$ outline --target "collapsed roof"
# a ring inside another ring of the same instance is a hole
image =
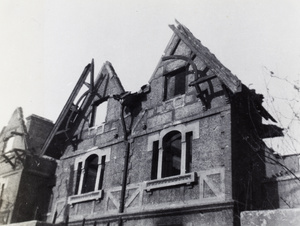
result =
[[[47,139],[41,152],[52,157],[58,158],[63,154],[64,148],[66,142],[76,144],[78,137],[74,136],[76,129],[83,126],[82,122],[85,117],[90,117],[90,122],[93,122],[94,113],[93,112],[93,106],[98,105],[110,98],[125,98],[132,97],[124,89],[119,79],[112,66],[109,62],[105,63],[99,73],[98,77],[94,80],[94,61],[86,66],[68,100],[58,118],[53,129]],[[181,60],[184,64],[188,64],[192,69],[194,76],[194,81],[188,85],[195,87],[197,94],[206,109],[208,105],[205,97],[199,85],[213,78],[218,78],[221,83],[232,95],[237,94],[245,90],[253,101],[254,110],[266,119],[270,119],[275,122],[275,120],[262,106],[262,95],[259,95],[242,85],[241,81],[234,75],[204,46],[201,43],[185,26],[177,22],[178,26],[170,25],[174,33],[158,65],[149,81],[149,83],[159,75],[156,72],[163,63],[167,61],[172,61]],[[263,131],[260,137],[267,136],[281,136],[282,132],[279,128],[273,125],[267,126],[267,125],[262,128]],[[181,41],[190,49],[190,52],[183,54],[177,54],[176,49]],[[193,61],[197,57],[205,64],[205,68],[198,68]],[[199,73],[207,70],[211,71],[209,75]],[[270,131],[276,131],[271,133]]]

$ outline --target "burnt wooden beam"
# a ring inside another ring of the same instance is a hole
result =
[[[198,72],[197,66],[196,65],[192,59],[188,57],[179,55],[171,55],[173,56],[168,56],[162,57],[162,61],[170,60],[173,59],[177,60],[181,60],[185,61],[192,66],[193,70],[194,78],[196,80],[200,79]],[[194,86],[196,90],[198,95],[197,96],[201,101],[203,105],[203,110],[207,110],[208,106],[208,103],[204,96],[202,91],[200,87],[198,85],[194,85]],[[206,72],[208,69],[209,68],[205,68],[204,71],[200,72],[202,73]]]
[[[1,156],[4,157],[5,161],[9,163],[13,168],[14,169],[15,168],[15,164],[12,162],[10,158],[9,158],[4,154]]]
[[[239,79],[234,75],[229,72],[226,72],[227,69],[220,63],[214,62],[218,60],[216,59],[212,60],[206,59],[202,56],[203,54],[199,49],[194,46],[198,43],[194,43],[197,42],[201,44],[199,45],[202,45],[199,40],[195,40],[197,39],[191,34],[191,32],[184,29],[185,34],[184,34],[177,28],[173,25],[169,25],[169,26],[173,31],[199,58],[211,68],[213,68],[214,71],[220,80],[234,93],[236,93],[241,91],[241,83]],[[209,52],[207,53],[209,53],[213,56],[214,55]]]
[[[259,130],[259,134],[260,138],[268,138],[279,137],[284,136],[283,131],[283,129],[275,125],[267,125],[263,124],[261,129]]]
[[[80,77],[71,94],[65,105],[56,122],[52,130],[46,140],[42,149],[41,153],[44,154],[45,154],[53,138],[58,130],[65,119],[65,118],[69,112],[70,108],[71,108],[74,101],[87,77],[93,66],[93,61],[92,63],[87,65],[84,69]]]
[[[16,159],[19,159],[23,164],[23,158],[24,154],[22,151],[20,155],[18,152],[18,150],[14,150],[16,157]]]
[[[66,129],[64,130],[60,130],[55,133],[55,135],[57,135],[68,132],[69,130],[70,129]]]
[[[190,83],[189,86],[193,86],[198,84],[203,83],[209,80],[213,79],[217,77],[216,75],[210,75],[203,77],[199,78],[196,80]]]

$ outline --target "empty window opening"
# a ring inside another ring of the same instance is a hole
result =
[[[180,173],[181,167],[181,133],[177,131],[173,131],[169,133],[163,138],[163,154],[162,173],[162,178],[181,174]]]
[[[8,152],[12,150],[13,150],[13,148],[15,137],[10,137],[6,142],[6,147],[5,145],[4,153]]]
[[[85,174],[84,181],[82,189],[82,193],[85,193],[90,192],[95,190],[95,186],[97,177],[98,165],[98,156],[96,155],[91,155],[86,159],[85,166]]]
[[[182,67],[166,75],[165,76],[165,90],[164,99],[167,100],[172,98],[178,95],[181,95],[185,93],[186,91],[186,83],[187,67]]]
[[[157,179],[158,165],[159,149],[159,143],[158,141],[154,141],[153,144],[152,161],[151,178],[151,180],[156,179]]]
[[[186,162],[185,173],[189,173],[193,171],[191,171],[192,165],[192,144],[193,134],[192,132],[188,132],[187,134],[186,132]]]
[[[104,102],[97,106],[96,105],[94,111],[95,117],[94,122],[92,126],[99,126],[104,123],[106,122],[107,107],[108,103],[106,100],[105,102]]]

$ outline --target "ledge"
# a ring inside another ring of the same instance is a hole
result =
[[[30,221],[28,221],[16,223],[8,224],[8,226],[55,226],[55,224],[53,224],[45,222],[34,220]]]
[[[227,111],[231,109],[231,105],[227,104],[226,105],[209,109],[205,111],[201,111],[198,113],[194,115],[188,116],[181,119],[180,120],[182,124],[192,121],[197,120],[214,115],[219,114],[222,112]],[[172,120],[172,122],[162,125],[160,124],[153,127],[152,128],[148,127],[146,131],[147,131],[148,134],[152,133],[157,132],[163,129],[163,127],[167,127],[172,126],[174,122]],[[138,137],[141,135],[136,135],[132,138]],[[155,114],[151,116],[151,119],[154,115],[158,115],[156,114]],[[147,118],[147,122],[148,124],[148,120]],[[176,119],[175,121],[177,121]]]
[[[78,225],[82,223],[82,219],[85,217],[86,221],[85,222],[86,224],[91,223],[91,226],[96,220],[98,224],[102,223],[106,223],[114,221],[118,221],[121,217],[124,220],[135,220],[143,218],[155,218],[168,216],[172,216],[180,214],[180,215],[185,214],[199,214],[203,215],[204,213],[211,212],[215,212],[220,210],[229,209],[233,210],[234,206],[234,201],[230,200],[227,201],[217,202],[209,204],[205,204],[205,205],[197,203],[198,204],[181,204],[173,206],[171,205],[167,208],[160,208],[156,207],[150,210],[146,210],[142,208],[137,211],[131,212],[120,213],[110,214],[99,216],[99,212],[94,215],[86,216],[82,216],[76,215],[76,218],[70,218],[69,223],[72,222],[72,225]]]
[[[103,190],[98,190],[100,191],[95,191],[87,193],[76,195],[70,196],[68,199],[68,203],[69,205],[73,205],[77,203],[89,201],[94,200],[100,200],[103,196]]]
[[[191,183],[195,182],[196,178],[196,173],[194,172],[192,173],[190,173],[182,175],[177,175],[175,176],[158,179],[145,182],[145,185],[144,190],[147,190],[148,192],[154,189],[157,189],[165,187],[174,186],[184,184],[190,185]]]

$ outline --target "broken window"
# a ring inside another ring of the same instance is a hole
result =
[[[90,192],[100,190],[102,189],[104,172],[105,164],[105,156],[101,156],[101,159],[97,154],[93,154],[89,156],[88,156],[84,162],[79,162],[77,166],[76,184],[75,187],[75,194],[81,194]]]
[[[186,66],[180,68],[165,75],[165,85],[164,100],[167,100],[179,95],[185,94],[186,90],[186,76],[188,71]]]
[[[181,132],[177,131],[171,131],[165,135],[162,139],[162,145],[161,143],[162,148],[159,148],[159,141],[154,141],[153,143],[152,158],[152,162],[151,179],[157,179],[189,173],[191,169],[191,164],[192,158],[191,154],[192,146],[192,132],[185,133],[185,137],[182,136]]]

